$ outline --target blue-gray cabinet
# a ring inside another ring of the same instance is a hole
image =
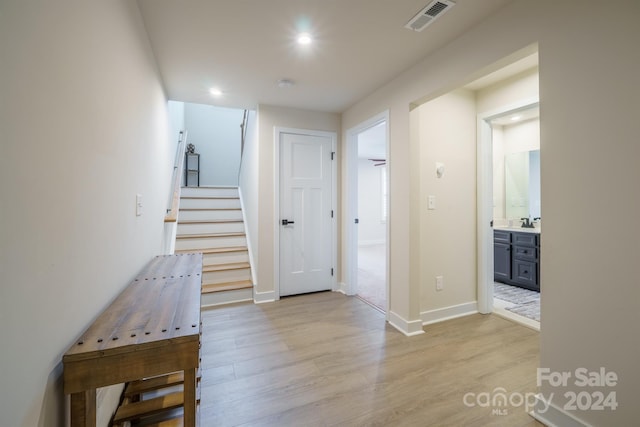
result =
[[[496,229],[494,232],[494,281],[516,286],[536,291],[540,291],[539,275],[540,267],[539,257],[540,251],[540,233],[521,232],[502,229]]]

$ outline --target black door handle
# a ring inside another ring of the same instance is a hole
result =
[[[285,226],[290,224],[294,224],[296,222],[285,219],[283,219],[282,221],[282,225]]]

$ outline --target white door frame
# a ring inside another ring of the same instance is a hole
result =
[[[282,134],[294,134],[314,136],[327,137],[331,139],[332,152],[334,153],[334,160],[331,165],[331,174],[332,178],[331,189],[332,194],[331,199],[331,208],[335,214],[332,219],[331,246],[332,255],[331,253],[332,266],[334,273],[331,279],[331,287],[334,292],[337,288],[337,273],[336,269],[337,263],[337,192],[337,132],[332,132],[282,127],[275,126],[274,129],[274,143],[275,147],[274,164],[274,275],[274,289],[275,293],[274,297],[275,301],[280,299],[280,196],[280,165],[281,151],[280,147]]]
[[[493,312],[493,270],[494,266],[493,247],[493,229],[490,224],[493,218],[493,155],[492,132],[489,121],[495,118],[513,113],[539,105],[539,97],[522,100],[488,112],[477,114],[477,195],[477,250],[478,254],[477,271],[478,282],[477,286],[478,302],[478,312],[486,314]]]
[[[386,122],[385,146],[387,157],[387,171],[386,175],[387,193],[387,200],[388,206],[392,196],[389,190],[389,182],[391,162],[389,156],[389,110],[386,110],[347,130],[346,189],[346,229],[346,250],[347,254],[344,278],[347,282],[345,292],[349,295],[354,295],[356,291],[358,259],[358,239],[357,226],[354,221],[357,217],[358,209],[358,135],[362,132],[381,123]],[[386,304],[385,311],[388,321],[389,305],[389,288],[390,284],[389,257],[390,238],[389,229],[391,213],[388,209],[386,225],[386,252],[385,256],[386,270]]]

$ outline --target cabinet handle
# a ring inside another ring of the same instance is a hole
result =
[[[528,274],[528,271],[526,270],[524,270],[523,274]]]

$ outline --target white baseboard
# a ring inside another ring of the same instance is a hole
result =
[[[336,288],[334,290],[335,292],[339,292],[345,295],[348,295],[347,290],[347,285],[343,282],[339,282],[336,284]]]
[[[401,332],[407,336],[411,336],[418,335],[424,333],[421,320],[409,321],[405,320],[404,318],[390,310],[389,309],[388,318],[388,322],[397,329]]]
[[[457,305],[421,312],[422,325],[427,325],[469,315],[478,313],[478,309],[477,302],[474,301]]]
[[[536,397],[536,404],[534,408],[530,413],[531,416],[548,427],[591,427],[591,425],[585,422],[580,420],[570,413],[560,408],[552,403],[548,405],[543,402],[538,394]]]
[[[276,301],[276,295],[275,291],[262,292],[258,292],[256,291],[253,296],[254,302],[256,304],[272,302]]]

